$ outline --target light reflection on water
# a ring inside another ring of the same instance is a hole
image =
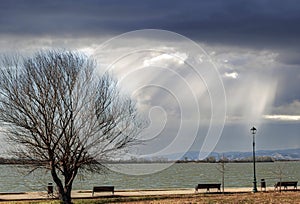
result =
[[[187,163],[183,164],[175,164],[169,168],[155,174],[134,176],[135,175],[128,175],[112,172],[108,172],[104,175],[100,174],[79,174],[73,186],[73,189],[91,190],[93,186],[100,185],[114,185],[116,189],[150,189],[173,188],[193,188],[197,183],[214,182],[221,183],[222,176],[217,168],[220,168],[220,164],[214,163]],[[48,182],[52,182],[49,172],[41,169],[37,170],[30,175],[26,175],[26,171],[21,166],[9,165],[0,165],[0,192],[46,191],[46,186]],[[276,162],[272,163],[257,163],[256,167],[258,187],[259,185],[260,179],[264,178],[267,182],[267,186],[272,186],[279,180],[280,174],[283,180],[290,180],[300,181],[300,162]],[[253,167],[252,163],[227,163],[225,166],[225,187],[251,187],[253,180]],[[137,168],[148,169],[161,164],[127,164]]]

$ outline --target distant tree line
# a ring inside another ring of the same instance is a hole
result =
[[[171,162],[179,163],[244,163],[253,162],[253,161],[252,157],[248,157],[237,159],[230,159],[226,157],[220,158],[220,159],[213,156],[210,156],[202,160],[191,160],[187,158],[181,159],[183,160],[178,160],[174,161],[164,157],[143,158],[131,157],[130,159],[114,160],[103,160],[102,163],[129,163],[127,164],[134,163],[173,163]],[[0,158],[0,164],[24,164],[43,165],[45,164],[37,160],[38,161],[31,160],[12,158]],[[270,156],[257,156],[256,158],[256,162],[265,162],[286,161],[294,161],[296,160],[286,159],[280,159],[274,158]]]
[[[28,160],[24,159],[12,158],[0,158],[0,164],[15,164],[22,165],[29,164],[33,164],[35,165],[39,163],[39,161]],[[42,162],[41,165],[43,165]]]
[[[253,162],[253,158],[252,157],[248,157],[235,159],[230,159],[226,157],[218,158],[217,158],[214,156],[209,156],[202,160],[189,160],[185,158],[186,159],[176,161],[176,163],[186,163],[190,162],[201,163],[218,163],[222,162],[226,163],[230,162],[231,163],[240,163]],[[293,160],[281,159],[277,159],[270,156],[257,156],[256,158],[256,162],[266,162],[283,161],[291,161]]]

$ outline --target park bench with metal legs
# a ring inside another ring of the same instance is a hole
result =
[[[216,183],[209,183],[207,184],[197,184],[195,187],[195,192],[198,192],[199,189],[206,189],[208,193],[209,191],[210,193],[210,189],[214,189],[214,188],[218,190],[219,191],[220,191],[221,185],[222,184]]]
[[[284,190],[287,190],[289,186],[294,187],[295,191],[297,189],[297,185],[298,181],[280,181],[282,182],[277,182],[274,186],[274,190],[277,190],[281,188],[282,186]]]
[[[112,192],[113,196],[114,194],[114,186],[95,186],[93,187],[92,196],[94,196],[94,193],[99,192]]]

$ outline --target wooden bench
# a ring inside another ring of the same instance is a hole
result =
[[[219,191],[220,191],[221,185],[221,184],[210,183],[208,184],[199,184],[195,186],[195,191],[198,192],[198,189],[207,189],[208,193],[210,190],[210,189],[215,188]]]
[[[297,189],[297,185],[298,181],[281,181],[283,182],[278,182],[274,185],[275,189],[273,190],[276,190],[281,187],[284,187],[285,190],[287,190],[287,187],[290,186],[294,187],[294,189]]]
[[[94,193],[97,192],[112,192],[113,196],[114,194],[114,186],[95,186],[93,187],[92,196],[94,196]]]

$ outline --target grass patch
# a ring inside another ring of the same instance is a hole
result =
[[[246,204],[254,204],[258,203],[263,204],[267,204],[271,203],[276,204],[280,204],[285,203],[289,204],[300,203],[300,195],[299,191],[280,192],[270,192],[248,193],[228,193],[224,194],[218,193],[200,193],[196,194],[176,195],[159,195],[153,196],[149,195],[145,196],[112,196],[100,197],[84,199],[73,199],[74,204],[95,204],[118,203],[133,203],[140,204],[144,203],[159,204],[163,203],[168,204],[194,203],[197,204],[210,204],[214,203],[223,204],[233,203]],[[30,200],[32,201],[12,202],[9,203],[22,204],[34,204],[38,203],[47,204],[60,204],[59,200],[35,200],[37,201]]]

